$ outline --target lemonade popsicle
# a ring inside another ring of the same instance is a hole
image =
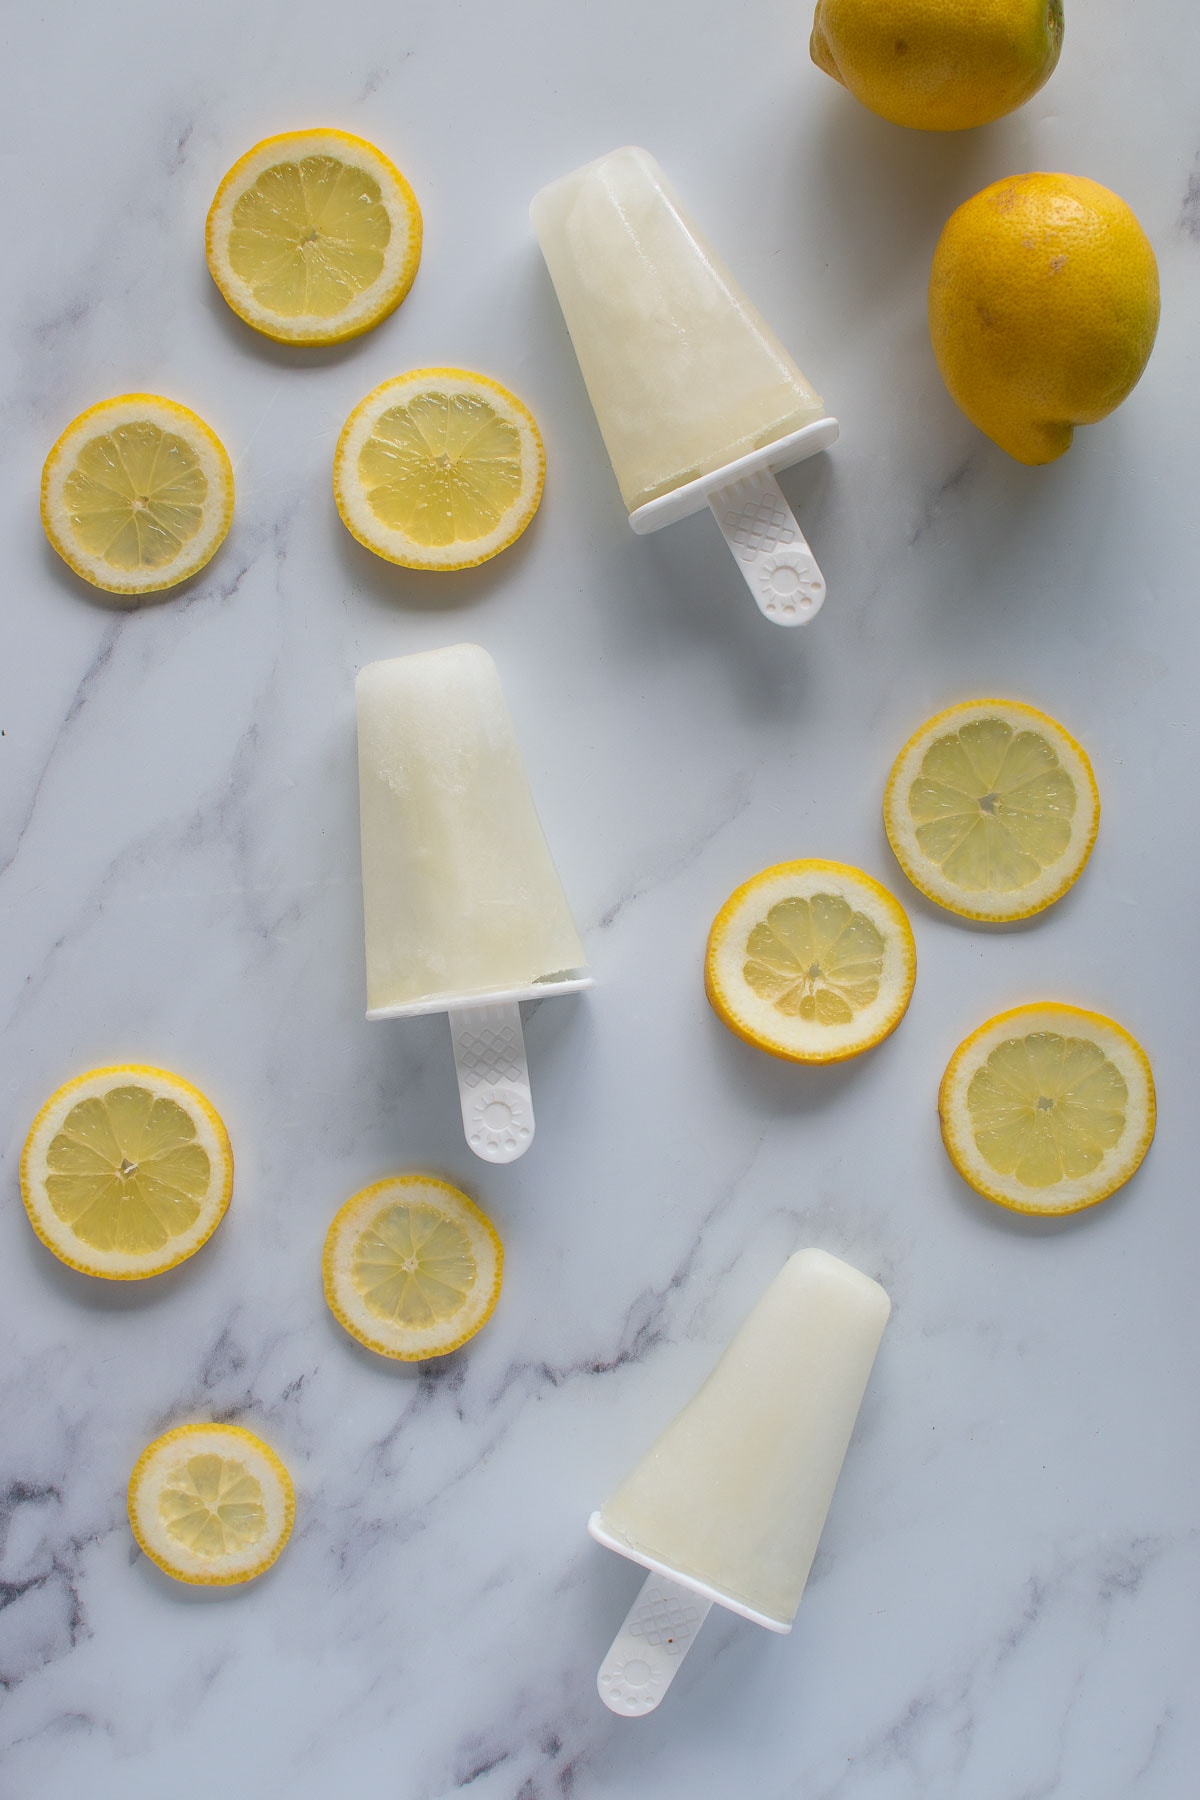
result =
[[[369,664],[356,681],[361,841],[368,1018],[381,1019],[450,1011],[469,1143],[490,1160],[510,1160],[527,1148],[533,1132],[518,1001],[587,986],[585,955],[541,827],[495,664],[484,649],[467,644]]]
[[[623,147],[550,184],[535,197],[530,212],[634,531],[649,532],[710,504],[762,608],[781,623],[798,623],[814,614],[824,593],[819,570],[771,473],[830,445],[839,430],[814,389],[692,221],[654,158],[641,148]],[[802,580],[782,578],[783,567]]]
[[[653,1571],[600,1673],[600,1692],[612,1710],[635,1716],[656,1706],[711,1603],[716,1602],[776,1632],[788,1632],[802,1596],[891,1304],[881,1285],[824,1251],[809,1248],[793,1255],[763,1295],[709,1377],[588,1524],[595,1539]],[[649,1645],[648,1618],[667,1610],[675,1627],[672,1650],[655,1658]]]

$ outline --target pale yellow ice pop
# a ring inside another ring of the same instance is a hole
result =
[[[550,184],[533,199],[532,218],[625,504],[630,511],[825,417],[823,402],[687,213],[655,159],[641,148],[623,147]]]
[[[713,1600],[775,1631],[788,1631],[803,1593],[890,1308],[888,1296],[879,1284],[823,1250],[811,1249],[794,1253],[753,1310],[706,1381],[589,1523],[593,1537],[666,1578],[666,1586],[701,1598],[687,1629],[693,1633]],[[657,1703],[650,1659],[620,1646],[637,1614],[636,1606],[601,1676],[601,1693],[614,1710],[634,1713]],[[646,1676],[631,1688],[627,1668],[632,1661]],[[675,1671],[667,1664],[661,1691]]]

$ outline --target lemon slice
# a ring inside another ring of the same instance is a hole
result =
[[[207,217],[206,248],[209,269],[226,302],[246,323],[276,341],[305,345],[334,344],[369,330],[397,307],[410,290],[420,258],[423,222],[412,188],[387,157],[367,141],[332,128],[278,134],[255,145],[222,180]]]
[[[882,886],[860,870],[835,862],[806,860],[774,865],[737,889],[718,914],[710,931],[705,962],[705,986],[711,1005],[726,1025],[745,1041],[782,1059],[807,1063],[837,1062],[871,1048],[896,1028],[908,1005],[915,979],[916,961],[912,932],[902,907]]]
[[[295,1507],[293,1483],[284,1464],[260,1438],[239,1426],[192,1423],[172,1430],[149,1444],[136,1463],[129,1482],[128,1507],[132,1530],[141,1550],[174,1579],[197,1585],[227,1585],[247,1581],[263,1573],[277,1558],[291,1534]]]
[[[226,1211],[232,1189],[233,1158],[225,1126],[207,1099],[181,1077],[155,1068],[123,1065],[92,1070],[60,1087],[41,1108],[28,1135],[19,1165],[22,1197],[35,1231],[51,1251],[69,1266],[92,1275],[125,1281],[160,1274],[188,1258],[210,1237]]]
[[[958,705],[929,719],[904,746],[892,769],[884,799],[885,828],[894,853],[914,885],[929,898],[961,916],[987,921],[1020,920],[1048,907],[1071,887],[1085,867],[1097,834],[1100,806],[1091,764],[1082,748],[1057,722],[1031,707],[1007,700],[983,699]]]
[[[503,1250],[490,1219],[459,1190],[431,1176],[417,1174],[388,1178],[354,1195],[337,1213],[327,1233],[323,1259],[324,1288],[329,1307],[348,1332],[373,1351],[399,1360],[417,1360],[447,1354],[471,1338],[489,1318],[500,1294]]]
[[[114,593],[134,595],[165,589],[188,579],[208,562],[228,532],[234,501],[233,471],[225,448],[200,417],[174,401],[156,395],[128,394],[100,402],[77,417],[60,436],[44,462],[41,491],[41,518],[49,543],[77,574],[96,586]]]
[[[526,528],[537,509],[543,488],[545,456],[536,422],[520,400],[488,377],[455,368],[413,370],[379,385],[354,410],[343,427],[334,457],[334,494],[343,522],[359,542],[385,559],[412,568],[451,570],[481,564],[510,545]]]
[[[1015,1211],[1051,1215],[1069,1213],[1098,1203],[1127,1181],[1142,1161],[1154,1134],[1156,1109],[1152,1072],[1144,1051],[1128,1032],[1108,1018],[1066,1005],[1047,1003],[1020,1007],[989,1020],[959,1046],[947,1067],[938,1097],[942,1136],[955,1168],[977,1192]]]

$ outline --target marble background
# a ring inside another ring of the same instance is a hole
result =
[[[0,152],[7,216],[0,455],[3,1206],[0,1210],[0,1795],[6,1800],[386,1796],[470,1800],[1183,1800],[1196,1792],[1198,1605],[1195,1097],[1197,334],[1200,204],[1194,7],[1071,0],[1060,71],[1019,116],[962,137],[909,135],[868,115],[807,62],[808,11],[791,0],[574,0],[155,5],[113,0],[10,12],[4,26]],[[642,542],[630,535],[525,214],[540,183],[624,140],[653,149],[843,422],[835,452],[783,477],[830,580],[830,602],[810,633],[779,634],[754,612],[706,517]],[[366,660],[465,639],[498,659],[542,814],[599,979],[594,993],[528,1010],[539,1137],[525,1162],[490,1171],[464,1149],[445,1022],[364,1023],[351,678]],[[593,1675],[639,1576],[585,1537],[585,1516],[697,1383],[786,1254],[817,1243],[883,1279],[896,1306],[795,1633],[781,1640],[717,1612],[659,1715],[625,1723],[599,1705]],[[957,414],[933,369],[923,313],[931,245],[952,206],[995,177],[1039,166],[1090,174],[1129,199],[1158,249],[1165,297],[1159,346],[1132,400],[1049,469],[1018,468]],[[1068,900],[1024,929],[972,930],[921,902],[890,859],[878,812],[893,752],[929,711],[979,692],[1014,693],[1061,716],[1094,756],[1105,812],[1093,865]],[[992,1011],[1041,996],[1095,1005],[1131,1027],[1155,1061],[1162,1125],[1140,1176],[1095,1214],[1039,1227],[980,1202],[952,1173],[938,1142],[934,1091],[950,1049]],[[204,270],[203,218],[220,175],[258,137],[319,122],[375,138],[409,174],[426,215],[425,259],[409,301],[374,334],[327,353],[274,348],[229,314]],[[30,1232],[16,1191],[18,1148],[44,1094],[79,1069],[127,1057],[175,1066],[209,1093],[229,1124],[239,1169],[231,1213],[208,1248],[168,1278],[120,1291],[59,1267]],[[707,1011],[699,971],[707,923],[731,888],[765,863],[805,854],[850,860],[888,882],[912,914],[921,968],[909,1018],[878,1052],[838,1070],[798,1071],[738,1044]],[[342,530],[328,490],[332,444],[351,405],[392,372],[449,361],[513,385],[543,423],[550,466],[542,513],[517,548],[475,572],[423,577],[375,561]],[[239,503],[230,539],[202,577],[160,605],[109,606],[56,561],[38,528],[37,475],[58,430],[94,399],[138,387],[175,395],[210,420],[235,458]],[[317,1258],[329,1217],[356,1187],[414,1166],[444,1172],[495,1216],[509,1253],[499,1312],[463,1354],[412,1372],[358,1352],[323,1307]],[[295,1539],[258,1585],[209,1597],[174,1585],[134,1551],[123,1488],[143,1443],[175,1421],[239,1419],[279,1448],[299,1489]]]

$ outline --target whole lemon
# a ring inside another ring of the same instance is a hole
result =
[[[1058,61],[1063,37],[1062,0],[818,0],[810,43],[811,59],[872,111],[896,124],[927,130],[958,130],[991,122],[1020,107],[1045,83]]]
[[[928,296],[930,333],[937,362],[950,393],[967,417],[1016,460],[1031,465],[1053,461],[1070,447],[1074,426],[1100,421],[1126,398],[1140,377],[1153,346],[1159,318],[1158,270],[1153,250],[1130,207],[1114,193],[1089,179],[1065,174],[1031,173],[996,182],[959,207],[944,226],[934,254]]]

